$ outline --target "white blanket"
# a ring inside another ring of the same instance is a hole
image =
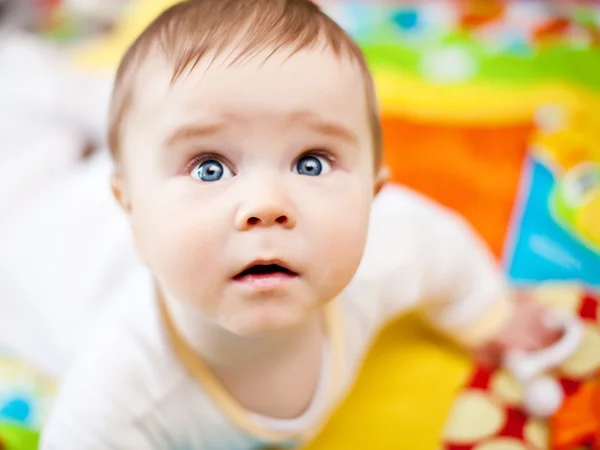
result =
[[[86,75],[78,73],[69,66],[63,54],[29,35],[2,35],[0,46],[0,346],[56,375],[63,372],[95,315],[106,306],[103,302],[110,290],[138,266],[127,235],[128,229],[110,194],[108,182],[110,163],[106,150],[86,161],[80,158],[82,148],[90,139],[102,144],[112,75]]]

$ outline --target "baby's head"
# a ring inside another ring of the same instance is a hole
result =
[[[219,325],[237,334],[263,333],[292,326],[340,293],[353,277],[363,254],[372,199],[377,187],[381,153],[381,137],[373,85],[361,52],[345,32],[308,0],[190,0],[165,11],[133,44],[120,65],[113,97],[109,138],[116,168],[113,183],[115,195],[127,213],[141,258],[152,269],[163,295],[193,307]]]

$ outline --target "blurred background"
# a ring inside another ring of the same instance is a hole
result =
[[[533,286],[543,282],[570,282],[586,288],[600,287],[600,3],[595,1],[479,0],[383,1],[321,0],[320,5],[359,42],[373,71],[380,99],[386,159],[393,181],[407,185],[462,213],[484,237],[514,284]],[[0,0],[0,446],[17,449],[33,448],[56,382],[75,349],[86,318],[96,313],[110,286],[127,277],[136,255],[130,247],[108,248],[99,236],[110,232],[127,238],[127,232],[111,201],[106,181],[110,169],[105,142],[106,117],[113,74],[126,47],[158,13],[171,4],[173,0]],[[110,281],[93,269],[101,265],[110,268]]]

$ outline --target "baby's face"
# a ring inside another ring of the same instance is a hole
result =
[[[315,309],[338,295],[352,279],[363,253],[374,186],[374,166],[364,84],[358,65],[322,51],[302,51],[288,59],[288,53],[278,52],[265,62],[266,53],[231,68],[219,58],[210,65],[208,58],[170,87],[171,68],[158,58],[145,64],[136,89],[134,104],[123,130],[122,181],[116,185],[127,208],[139,253],[153,271],[165,295],[196,308],[219,325],[237,334],[263,333],[295,325]]]

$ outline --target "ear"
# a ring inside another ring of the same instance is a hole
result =
[[[111,176],[110,180],[112,192],[117,202],[126,214],[132,232],[133,242],[139,258],[143,264],[148,265],[138,241],[138,236],[135,229],[135,223],[133,222],[131,214],[132,210],[132,206],[129,191],[126,180],[117,169]]]
[[[123,210],[129,215],[132,209],[129,194],[126,183],[121,174],[116,170],[111,176],[111,186],[112,192],[116,200]]]
[[[376,196],[381,190],[384,186],[389,180],[389,171],[386,166],[381,166],[378,170],[376,176],[375,175],[374,195]]]

